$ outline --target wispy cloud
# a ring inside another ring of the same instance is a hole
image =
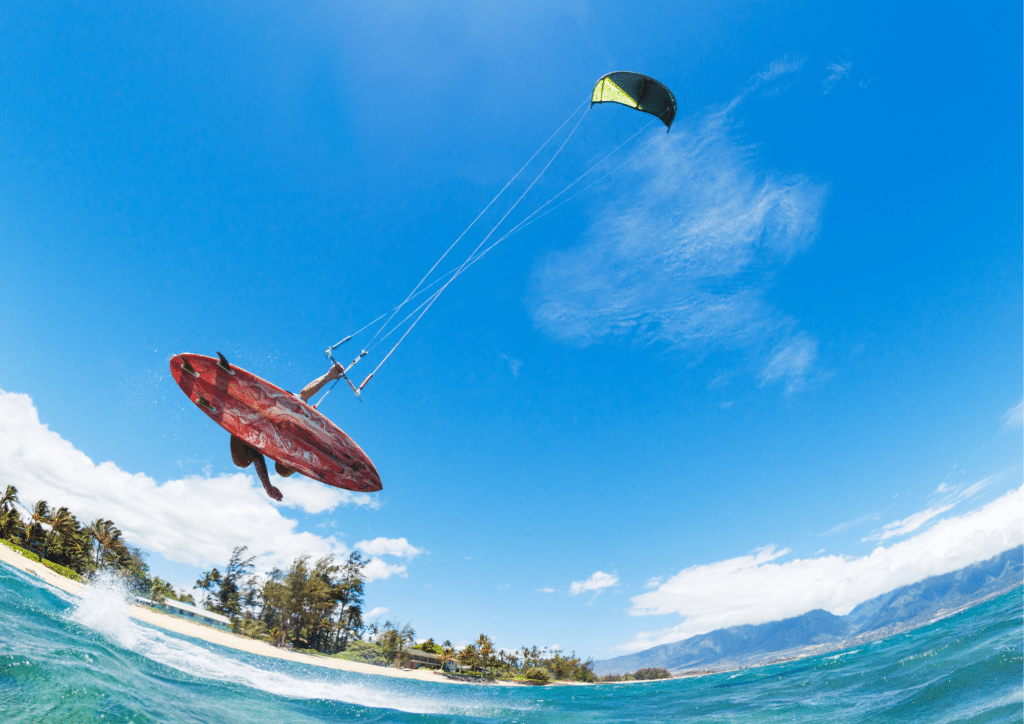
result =
[[[863,538],[861,542],[885,540],[889,538],[905,535],[918,529],[925,523],[935,517],[953,508],[955,504],[947,504],[940,507],[926,509],[915,513],[901,520],[894,521],[884,525],[881,530],[875,532]]]
[[[988,558],[1024,543],[1024,487],[1010,492],[972,513],[941,520],[916,536],[887,547],[879,546],[868,555],[857,557],[831,555],[777,563],[773,561],[787,552],[770,546],[743,557],[684,569],[652,591],[633,597],[631,615],[677,614],[684,620],[676,626],[641,633],[616,650],[634,651],[725,627],[779,620],[822,607],[840,616],[849,612],[856,604],[893,589],[932,576],[947,573]]]
[[[554,593],[556,589],[549,587],[545,587],[537,589],[536,590],[535,592],[542,593]]]
[[[785,380],[787,392],[791,392],[803,386],[814,363],[817,355],[817,342],[801,332],[783,342],[775,349],[772,357],[758,375],[759,382],[763,385]]]
[[[1014,473],[1018,469],[1015,467],[982,479],[966,487],[944,481],[934,491],[929,507],[901,519],[886,524],[881,528],[862,538],[862,542],[879,541],[908,534],[918,529],[928,521],[950,510],[959,504],[969,499],[990,485]]]
[[[765,69],[756,74],[751,80],[745,92],[730,104],[730,108],[735,106],[745,96],[759,89],[762,96],[769,97],[778,95],[785,91],[795,81],[787,77],[800,70],[805,62],[804,58],[788,54],[774,61]]]
[[[805,61],[801,58],[787,54],[769,64],[767,68],[756,75],[756,79],[763,82],[771,81],[799,70],[803,65]]]
[[[1004,422],[1003,429],[1007,431],[1020,430],[1024,425],[1024,400],[1015,406],[1009,409],[1001,419]]]
[[[506,360],[508,364],[514,378],[517,378],[520,370],[523,364],[521,360],[516,359],[512,358],[505,354],[502,354],[501,357]]]
[[[822,533],[818,534],[818,537],[827,537],[844,531],[871,520],[877,520],[881,513],[870,513],[851,520],[845,521]]]
[[[657,136],[650,151],[641,155],[629,168],[638,189],[632,197],[614,205],[594,223],[583,246],[548,256],[534,272],[531,296],[535,323],[554,336],[583,346],[629,334],[644,342],[661,342],[697,353],[716,347],[744,350],[760,361],[762,385],[778,382],[797,387],[809,374],[817,353],[817,341],[796,329],[795,321],[768,305],[764,296],[779,268],[810,244],[818,232],[826,188],[801,175],[755,171],[752,149],[740,145],[730,134],[730,109],[708,115],[692,129]]]
[[[191,476],[161,483],[142,473],[128,473],[109,461],[98,464],[39,421],[37,409],[28,395],[0,391],[0,488],[15,485],[23,501],[47,500],[51,505],[65,505],[84,523],[100,517],[112,519],[129,542],[158,553],[169,560],[202,568],[225,563],[236,546],[247,546],[260,568],[285,567],[297,556],[347,555],[350,549],[336,537],[297,531],[297,521],[283,514],[288,508],[269,499],[253,476],[242,472],[213,476]],[[313,481],[277,480],[290,503],[308,512],[323,512],[347,501],[343,494]],[[373,561],[366,571],[368,577],[378,579],[404,573],[404,567]]]
[[[853,63],[849,61],[832,62],[825,67],[829,73],[823,82],[823,94],[829,94],[837,82],[849,76],[849,70],[853,67]]]

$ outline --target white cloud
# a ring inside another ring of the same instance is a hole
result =
[[[388,612],[390,608],[386,607],[376,607],[363,614],[363,619],[367,621],[378,617]]]
[[[592,591],[599,592],[617,584],[619,580],[617,575],[596,571],[590,578],[585,581],[577,582],[572,582],[570,589],[570,594],[574,596],[586,591]]]
[[[408,576],[405,564],[390,564],[378,558],[372,558],[366,564],[363,569],[363,573],[368,581],[383,580],[395,575],[404,578]]]
[[[927,530],[907,540],[885,547],[879,546],[868,555],[857,557],[833,555],[775,563],[771,561],[787,552],[768,547],[753,554],[711,564],[690,567],[676,574],[654,591],[633,597],[631,614],[637,616],[675,613],[683,617],[682,623],[662,630],[643,632],[616,650],[633,651],[686,638],[720,628],[778,620],[821,608],[843,616],[858,603],[891,590],[933,576],[954,571],[1024,543],[1024,487],[1012,491],[974,512],[938,521]]]
[[[849,61],[844,61],[836,63],[830,63],[826,68],[830,73],[823,82],[823,94],[829,94],[833,87],[838,81],[848,77],[850,69],[853,67],[853,63]]]
[[[796,332],[794,321],[771,308],[764,298],[777,269],[809,245],[818,232],[826,188],[800,175],[758,174],[752,166],[750,149],[740,146],[730,137],[728,110],[709,115],[691,133],[682,128],[655,137],[650,148],[628,167],[639,188],[630,194],[630,202],[611,205],[590,229],[586,243],[574,249],[549,255],[535,271],[531,284],[532,315],[540,328],[557,337],[583,346],[629,334],[647,342],[662,342],[697,353],[715,347],[744,350],[755,357],[768,356],[761,383],[804,380],[813,364],[818,344],[804,333]]]
[[[226,563],[236,546],[248,546],[248,553],[257,557],[257,568],[285,567],[299,555],[308,554],[315,558],[329,554],[346,556],[349,548],[335,537],[297,531],[297,522],[283,515],[284,506],[273,503],[253,476],[240,472],[209,477],[191,476],[159,483],[145,474],[123,471],[110,461],[98,464],[41,422],[30,396],[0,390],[0,486],[15,485],[26,505],[42,498],[52,505],[68,507],[84,524],[100,517],[113,520],[128,541],[160,554],[169,560],[202,568]],[[339,500],[328,487],[326,496],[312,490],[326,488],[317,482],[282,480],[296,505],[307,511],[329,510]],[[374,570],[379,578],[399,571],[393,569]]]
[[[548,593],[554,593],[556,589],[549,587],[544,587],[536,590],[535,592]]]
[[[1004,430],[1020,430],[1024,425],[1024,400],[1008,410],[1002,418],[1004,425]]]
[[[282,491],[283,501],[276,504],[285,507],[297,507],[310,514],[316,514],[332,510],[340,505],[350,505],[363,506],[375,509],[380,507],[379,498],[374,494],[357,493],[322,484],[313,484],[307,479],[300,476],[285,478],[271,474],[271,482]]]
[[[379,537],[372,540],[366,540],[357,542],[354,547],[359,550],[371,556],[390,555],[409,559],[423,553],[423,549],[414,547],[404,538],[391,539],[383,537]]]

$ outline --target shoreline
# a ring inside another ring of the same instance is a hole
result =
[[[158,628],[251,654],[353,673],[455,685],[473,686],[528,687],[532,684],[499,680],[469,681],[452,678],[434,670],[420,669],[416,670],[385,667],[323,656],[315,656],[276,647],[268,643],[186,620],[134,604],[129,604],[128,613],[132,618]],[[81,597],[81,591],[86,585],[58,574],[39,562],[28,558],[5,545],[0,544],[0,562],[36,577],[55,588],[75,597]],[[551,680],[543,687],[570,686],[582,686],[649,683],[644,680],[593,683]],[[672,678],[695,678],[718,672],[701,671],[672,676]]]
[[[128,614],[136,620],[169,631],[251,654],[353,673],[458,685],[481,685],[474,682],[455,681],[428,670],[414,670],[383,667],[340,659],[308,655],[279,648],[267,643],[160,613],[134,604],[128,606]],[[85,584],[64,577],[52,571],[43,564],[28,558],[4,545],[0,545],[0,561],[16,569],[34,576],[53,587],[73,596],[80,597]],[[485,684],[495,686],[517,686],[513,683],[496,681]]]

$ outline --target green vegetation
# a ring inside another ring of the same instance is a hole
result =
[[[636,680],[651,680],[672,678],[671,672],[663,668],[645,668],[639,670],[633,675]]]
[[[49,560],[43,560],[42,563],[48,568],[58,574],[73,580],[80,582],[83,580],[81,576],[73,570]],[[0,543],[28,558],[33,556],[32,552],[9,541],[0,539]]]
[[[631,674],[615,675],[609,675],[600,677],[599,682],[618,682],[623,681],[646,680],[667,679],[672,678],[672,674],[667,670],[663,668],[643,668]]]
[[[338,658],[356,662],[382,666],[386,666],[390,663],[383,657],[383,653],[380,647],[373,643],[366,641],[356,640],[351,642],[345,650],[334,655]]]
[[[252,574],[253,558],[245,558],[246,547],[235,548],[223,572],[215,568],[205,572],[195,585],[206,592],[203,602],[206,608],[230,617],[236,633],[300,651],[308,651],[368,664],[403,667],[415,665],[410,652],[418,651],[439,656],[442,670],[449,675],[479,679],[499,679],[535,683],[551,681],[597,682],[592,660],[583,661],[573,653],[568,656],[535,647],[511,651],[497,650],[489,637],[483,634],[459,650],[449,640],[439,645],[432,637],[418,643],[414,627],[391,622],[363,624],[364,559],[355,551],[341,564],[329,555],[312,564],[309,556],[298,556],[286,570],[275,569],[262,576]]]
[[[592,660],[545,649],[523,647],[515,651],[498,650],[485,634],[460,649],[447,640],[438,645],[432,637],[418,644],[416,633],[410,624],[364,624],[362,617],[366,562],[357,551],[341,562],[328,555],[314,562],[306,555],[296,558],[286,570],[274,569],[264,575],[253,575],[254,557],[245,557],[246,547],[236,548],[223,571],[213,568],[196,581],[196,587],[203,591],[202,606],[231,618],[234,633],[296,650],[377,665],[406,667],[414,665],[411,650],[439,656],[441,668],[447,675],[489,680],[498,679],[536,684],[551,681],[597,682]],[[170,598],[196,606],[193,595],[175,591],[169,583],[151,574],[143,553],[123,540],[121,532],[111,520],[98,519],[83,527],[65,506],[53,510],[46,501],[37,501],[24,519],[15,508],[19,503],[15,486],[9,486],[0,498],[0,542],[67,577],[81,581],[101,570],[111,570],[126,580],[135,592],[159,604]]]
[[[23,518],[16,508],[21,505],[15,486],[9,484],[0,499],[0,541],[29,558],[34,558],[59,574],[80,582],[100,570],[110,570],[125,578],[137,593],[159,600],[169,597],[192,603],[191,595],[175,594],[169,583],[157,577],[151,577],[143,553],[123,540],[121,532],[111,520],[98,519],[83,527],[67,507],[51,508],[46,501],[38,501],[30,508],[23,508],[28,514]]]
[[[550,678],[546,669],[538,667],[533,667],[526,670],[525,675],[526,680],[532,683],[537,683],[544,684],[548,682]]]
[[[251,575],[254,558],[244,558],[246,546],[235,549],[223,573],[215,568],[204,573],[195,585],[206,592],[203,601],[206,608],[231,618],[236,633],[299,650],[309,649],[328,656],[343,652],[350,643],[359,639],[363,631],[362,606],[365,577],[362,571],[365,564],[358,552],[353,552],[344,563],[337,563],[332,555],[323,557],[311,565],[309,556],[300,556],[284,571],[275,568],[264,576]]]

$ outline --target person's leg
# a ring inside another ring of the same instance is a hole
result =
[[[266,464],[262,455],[259,456],[253,460],[258,475],[268,496],[277,501],[281,501],[283,497],[279,489],[274,486],[270,483]]]
[[[244,468],[251,464],[259,453],[246,443],[234,435],[231,435],[230,446],[232,460],[237,467]]]
[[[279,462],[275,461],[275,471],[279,476],[284,477],[289,477],[297,471],[286,466]]]
[[[250,464],[254,464],[259,478],[267,494],[274,500],[281,501],[283,497],[279,489],[270,483],[266,464],[263,455],[236,436],[232,435],[230,445],[232,460],[238,467],[245,468]]]

